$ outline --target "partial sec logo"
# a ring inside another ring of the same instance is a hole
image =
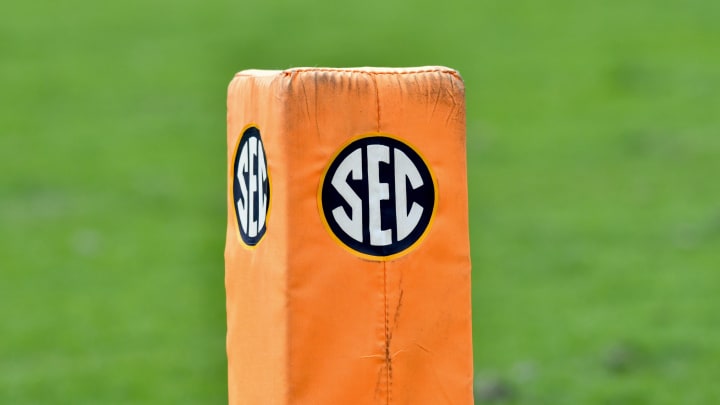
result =
[[[261,240],[265,233],[270,199],[270,186],[265,152],[258,127],[250,126],[243,131],[237,147],[233,161],[233,195],[235,212],[240,236],[243,242],[249,246],[255,246]]]
[[[435,181],[428,166],[414,149],[399,139],[385,135],[373,134],[356,139],[343,148],[329,165],[321,181],[318,199],[322,216],[332,235],[356,255],[374,260],[390,260],[403,254],[420,242],[428,230],[437,202]]]

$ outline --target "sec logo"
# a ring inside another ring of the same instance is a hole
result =
[[[435,181],[429,167],[416,150],[406,143],[394,137],[378,134],[372,134],[355,139],[340,150],[328,166],[320,183],[318,200],[321,215],[332,236],[356,255],[373,260],[390,260],[406,253],[421,241],[428,230],[435,210],[437,201]]]
[[[233,200],[240,238],[249,247],[256,246],[265,234],[270,200],[270,186],[265,152],[259,129],[254,126],[248,126],[244,130],[239,140],[233,161]]]

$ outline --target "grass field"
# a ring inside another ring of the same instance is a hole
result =
[[[225,229],[225,93],[233,72],[247,68],[287,68],[295,66],[404,66],[440,64],[458,68],[466,81],[474,290],[474,333],[478,403],[539,404],[711,404],[720,396],[720,315],[717,296],[720,283],[720,81],[720,2],[707,0],[578,2],[563,0],[408,2],[369,1],[352,5],[341,2],[129,1],[110,3],[71,0],[8,2],[0,15],[0,404],[221,404],[226,398],[223,256]]]

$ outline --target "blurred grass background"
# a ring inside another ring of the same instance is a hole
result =
[[[720,395],[720,315],[717,297],[720,286],[720,116],[720,2],[705,0],[566,1],[366,1],[356,4],[328,1],[142,1],[108,2],[39,0],[4,4],[0,16],[0,404],[218,404],[226,401],[223,259],[225,216],[225,97],[227,83],[238,69],[307,66],[404,66],[440,64],[459,69],[466,82],[474,281],[474,332],[478,403],[539,404],[709,404]]]

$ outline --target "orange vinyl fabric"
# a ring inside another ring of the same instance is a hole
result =
[[[468,228],[464,84],[456,71],[441,66],[403,69],[377,68],[332,69],[300,68],[281,71],[242,71],[233,78],[228,91],[228,221],[226,249],[227,339],[229,404],[374,405],[407,404],[415,405],[472,404],[472,366],[469,233]]]

